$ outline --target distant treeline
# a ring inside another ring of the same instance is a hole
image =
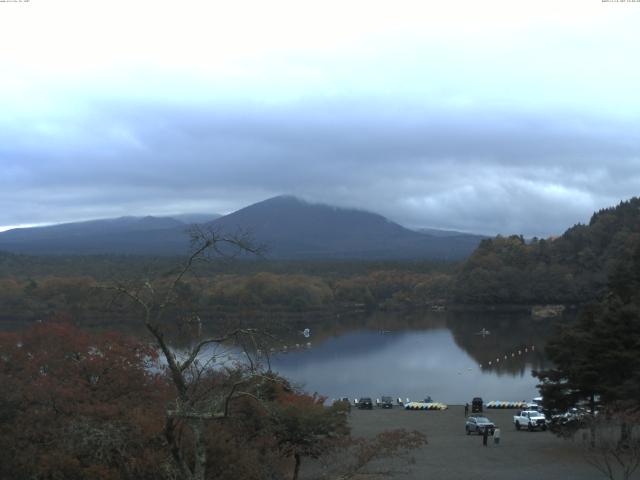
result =
[[[194,276],[184,281],[181,290],[185,300],[197,303],[203,311],[277,310],[302,311],[348,307],[371,309],[420,308],[445,304],[490,305],[529,305],[537,303],[581,304],[599,298],[605,290],[610,273],[626,263],[640,243],[640,199],[634,198],[615,207],[602,210],[593,215],[588,225],[575,225],[558,238],[525,240],[522,236],[499,237],[483,240],[469,259],[458,264],[428,261],[274,261],[262,259],[246,260],[214,260],[197,265]],[[103,312],[109,302],[107,293],[100,286],[142,278],[161,279],[185,259],[178,257],[109,256],[31,256],[0,253],[0,303],[4,317],[34,317],[55,312],[70,313],[77,317]]]
[[[378,307],[393,308],[445,302],[455,264],[430,261],[276,261],[257,258],[252,260],[244,259],[216,259],[198,264],[193,276],[184,280],[181,291],[192,302],[196,302],[203,311],[254,311],[259,309],[297,311],[340,308],[368,309]],[[101,288],[115,283],[144,278],[156,279],[165,277],[181,265],[184,257],[158,257],[103,255],[89,256],[35,256],[0,253],[0,304],[4,317],[34,318],[59,312],[72,314],[75,318],[102,315],[109,304],[109,293]]]
[[[588,225],[575,225],[558,238],[525,240],[522,236],[498,237],[482,241],[472,256],[461,265],[456,275],[452,297],[454,302],[479,304],[584,303],[598,298],[606,291],[607,280],[614,270],[627,263],[640,243],[640,198],[633,198],[614,207],[601,210],[593,215]]]
[[[138,278],[142,275],[162,275],[180,265],[185,256],[96,255],[48,255],[36,256],[0,251],[0,278],[12,277],[21,278],[52,276],[70,277],[75,276],[89,276],[101,281],[105,280]],[[279,274],[301,274],[331,277],[336,276],[362,275],[377,271],[393,270],[420,273],[431,271],[451,271],[458,264],[454,262],[414,259],[416,260],[381,260],[377,261],[361,260],[274,260],[257,257],[244,257],[240,258],[214,258],[198,265],[198,273],[202,275],[227,274],[247,275],[265,272]]]

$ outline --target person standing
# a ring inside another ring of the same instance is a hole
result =
[[[487,447],[487,441],[488,439],[489,429],[484,427],[482,435],[483,441],[483,446]]]
[[[501,433],[499,428],[496,428],[494,431],[494,442],[496,445],[500,443],[500,433]]]
[[[469,404],[467,403],[465,404],[465,408],[464,412],[465,418],[468,416],[469,412]]]

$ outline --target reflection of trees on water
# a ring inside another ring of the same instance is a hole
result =
[[[519,313],[455,312],[448,315],[447,325],[452,333],[456,344],[466,351],[481,367],[483,371],[489,370],[499,375],[503,374],[512,375],[530,375],[531,369],[539,369],[547,364],[544,354],[544,348],[557,320],[544,320],[534,319],[528,314]],[[482,334],[483,329],[490,333]]]
[[[178,317],[166,326],[167,335],[172,338],[172,346],[178,349],[187,347],[201,335],[206,336],[218,335],[231,328],[256,328],[269,334],[261,337],[258,347],[266,352],[292,352],[298,349],[313,348],[332,338],[340,337],[358,330],[376,331],[382,335],[393,335],[398,332],[449,329],[456,344],[471,356],[484,371],[491,371],[499,375],[529,376],[531,370],[545,367],[544,347],[556,321],[535,319],[528,314],[495,312],[375,312],[368,314],[361,312],[326,312],[295,314],[288,313],[256,312],[246,317],[231,316],[207,317],[200,319]],[[137,321],[126,321],[114,326],[119,330],[140,338],[146,334]],[[310,328],[310,338],[306,338],[303,333],[306,328]],[[484,329],[490,332],[486,335],[478,334]],[[105,324],[106,328],[114,328]]]
[[[331,338],[339,337],[358,330],[376,331],[383,335],[391,335],[395,333],[414,330],[449,329],[452,333],[455,343],[472,357],[485,370],[491,370],[498,374],[519,375],[530,375],[530,370],[545,366],[544,348],[546,341],[553,329],[553,320],[535,320],[528,314],[485,312],[374,312],[368,315],[343,313],[316,316],[302,315],[285,317],[269,314],[262,316],[258,315],[242,321],[243,326],[257,328],[269,332],[270,336],[264,340],[266,348],[281,352],[285,350],[292,351],[297,348],[305,348],[308,342],[316,346]],[[225,327],[223,322],[209,323],[204,324],[204,333],[217,333]],[[184,325],[176,330],[178,341],[188,343],[189,339],[188,329]],[[311,330],[311,338],[305,338],[303,334],[305,327]],[[489,335],[478,335],[483,328],[489,331]]]
[[[302,332],[308,327],[311,331],[311,340],[315,346],[329,339],[342,336],[360,330],[376,331],[381,335],[393,335],[394,333],[413,330],[441,329],[446,328],[446,318],[440,314],[430,312],[423,313],[381,312],[377,311],[366,315],[361,313],[354,314],[346,313],[335,314],[330,318],[315,319],[309,318],[290,319],[284,322],[272,323],[272,327],[281,327],[271,330],[275,335],[284,342],[294,342],[307,339],[302,338]]]
[[[278,333],[279,343],[291,346],[304,340],[300,333],[305,328],[311,328],[313,345],[318,345],[330,338],[337,337],[359,330],[377,331],[382,335],[392,335],[396,332],[416,330],[449,329],[452,333],[455,343],[476,361],[483,371],[492,371],[498,375],[529,376],[532,369],[538,369],[548,365],[543,351],[547,340],[553,330],[556,320],[545,320],[533,319],[529,314],[486,312],[422,312],[414,313],[392,312],[375,312],[367,316],[357,316],[339,315],[333,319],[321,321],[300,320],[283,327]],[[489,334],[481,335],[482,328],[488,330]]]

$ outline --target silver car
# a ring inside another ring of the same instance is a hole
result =
[[[488,435],[493,435],[496,427],[494,423],[490,421],[487,417],[477,415],[473,415],[468,417],[466,421],[465,428],[466,434],[469,435],[473,433],[483,434],[484,430],[488,430]]]

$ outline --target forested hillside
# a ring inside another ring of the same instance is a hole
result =
[[[279,196],[256,203],[214,220],[217,215],[180,215],[173,217],[125,217],[29,228],[17,228],[0,233],[0,251],[33,255],[128,255],[149,257],[185,255],[189,248],[193,222],[200,224],[203,229],[210,229],[223,234],[246,233],[254,243],[263,247],[263,257],[275,260],[304,260],[329,261],[340,260],[379,261],[400,260],[419,261],[423,260],[452,261],[468,257],[485,236],[458,232],[434,230],[416,232],[391,221],[380,215],[364,211],[310,203],[292,196]]]
[[[640,242],[640,198],[635,197],[614,207],[601,210],[593,215],[588,225],[575,225],[558,238],[540,239],[535,238],[528,242],[521,236],[498,237],[482,241],[476,251],[460,268],[453,294],[454,301],[461,303],[493,304],[498,303],[577,303],[591,300],[600,296],[606,288],[607,280],[614,269],[628,260]]]

